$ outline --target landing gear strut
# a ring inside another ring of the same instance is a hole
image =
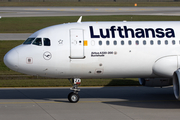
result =
[[[69,101],[73,103],[75,103],[79,101],[79,97],[78,93],[80,90],[78,87],[78,85],[82,84],[81,83],[81,79],[77,78],[74,78],[74,80],[73,78],[71,82],[71,79],[68,79],[72,85],[73,87],[69,89],[73,91],[74,92],[69,93],[68,98]]]

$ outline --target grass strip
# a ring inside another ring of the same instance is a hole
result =
[[[152,7],[163,6],[161,7],[170,6],[178,6],[176,7],[180,6],[180,2],[178,1],[174,2],[112,2],[114,1],[110,2],[104,2],[106,1],[100,2],[93,2],[89,1],[85,2],[86,1],[78,2],[73,1],[69,2],[58,1],[50,2],[52,1],[42,2],[37,1],[35,2],[4,2],[0,1],[0,6],[3,7],[9,7],[13,6],[13,7],[17,6],[24,7],[29,6],[33,7],[42,6],[84,6],[82,7],[87,6],[98,6],[102,7],[106,6],[121,7],[133,7],[135,3],[137,3],[137,6],[142,7]]]
[[[0,79],[0,87],[61,87],[67,87],[71,86],[70,81],[69,83],[68,79],[58,79],[42,78],[43,77],[37,78],[32,76],[28,76],[24,75],[25,76],[20,75],[12,76],[2,76],[1,74]],[[124,79],[122,78],[120,79],[82,79],[81,87],[82,86],[138,86],[140,85],[138,81],[138,79],[134,78],[128,78]]]
[[[40,29],[53,25],[65,23],[71,22],[75,22],[78,20],[79,16],[60,16],[58,17],[23,17],[13,18],[15,17],[9,18],[1,18],[0,21],[0,25],[1,25],[0,29],[0,33],[32,33]],[[149,16],[133,15],[114,15],[110,16],[83,16],[82,22],[87,21],[125,21],[123,20],[130,21],[180,21],[180,17],[178,16],[153,16],[147,15]]]

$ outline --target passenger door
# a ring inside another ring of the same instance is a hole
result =
[[[71,29],[70,32],[70,58],[73,59],[81,59],[85,58],[84,53],[84,33],[83,29]]]

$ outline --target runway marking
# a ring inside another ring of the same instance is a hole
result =
[[[133,101],[80,101],[77,103],[121,103],[125,102],[130,103],[136,102],[140,103],[153,102],[180,102],[177,100],[141,100],[143,101],[139,100],[135,101],[137,100]],[[38,104],[36,103],[40,104],[55,103],[66,103],[70,101],[64,101],[58,100],[60,101],[51,101],[47,102],[49,101],[39,102],[0,102],[0,104]]]

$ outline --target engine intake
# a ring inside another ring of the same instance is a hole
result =
[[[179,90],[180,82],[180,69],[178,69],[178,70],[174,72],[173,77],[173,86],[174,94],[176,98],[176,99],[180,100],[180,88]]]

